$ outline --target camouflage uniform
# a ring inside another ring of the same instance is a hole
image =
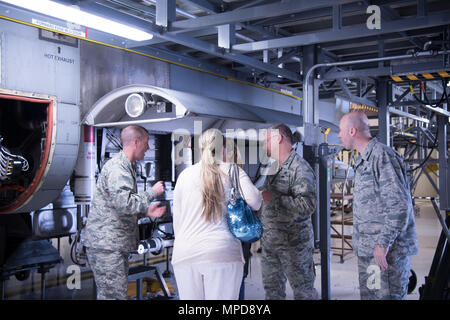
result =
[[[137,221],[139,217],[145,215],[152,200],[156,197],[156,193],[152,189],[137,194],[137,187],[134,169],[128,157],[122,151],[105,164],[98,178],[95,191],[83,237],[83,243],[87,248],[87,258],[94,275],[97,287],[97,299],[126,299],[127,295],[128,263],[128,253],[135,251],[137,246]]]
[[[285,283],[287,278],[293,290],[295,299],[318,299],[318,294],[314,287],[315,274],[313,258],[314,240],[311,216],[316,206],[316,188],[315,175],[309,164],[293,150],[289,156],[273,176],[267,176],[263,188],[273,192],[271,202],[263,204],[261,215],[264,231],[261,241],[262,253],[262,272],[264,288],[266,293],[266,299],[285,299]],[[277,165],[276,161],[273,165]]]
[[[410,273],[411,256],[396,256],[388,255],[387,257],[388,269],[383,273],[378,266],[377,266],[373,257],[358,257],[358,266],[360,289],[360,295],[362,300],[401,300],[406,299]]]
[[[97,292],[97,300],[113,300],[115,299],[122,300],[127,300],[128,276],[129,265],[128,256],[130,254],[123,252],[92,248],[87,248],[87,253],[89,264],[94,276]]]
[[[354,219],[353,236],[353,244],[355,253],[358,257],[361,299],[381,298],[386,299],[405,299],[410,270],[410,256],[418,253],[418,249],[413,206],[405,168],[402,157],[392,149],[373,138],[366,147],[363,153],[358,159],[355,165],[354,205],[353,210]],[[376,282],[378,275],[374,270],[376,266],[373,256],[376,244],[381,247],[388,248],[387,260],[389,267],[387,271],[381,273],[381,281],[380,286],[372,285],[367,286],[369,277]]]

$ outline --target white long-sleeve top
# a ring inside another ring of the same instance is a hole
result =
[[[222,206],[222,219],[216,223],[212,222],[207,222],[202,216],[202,204],[200,170],[201,162],[185,169],[180,175],[177,181],[174,191],[173,214],[173,224],[175,236],[174,247],[172,257],[172,265],[207,263],[230,262],[240,262],[244,263],[241,242],[233,236],[229,230],[226,217],[226,204],[229,199],[229,194],[231,186],[230,180],[228,174],[230,164],[226,163],[220,164],[220,169],[226,174],[222,179],[225,195],[225,202]],[[254,210],[259,210],[262,203],[262,196],[260,192],[253,184],[248,176],[243,170],[239,168],[239,175],[243,196],[249,206]]]

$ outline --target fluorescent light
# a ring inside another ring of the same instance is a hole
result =
[[[101,31],[136,41],[142,41],[152,39],[153,35],[138,29],[116,22],[76,9],[72,7],[60,4],[53,1],[45,0],[1,0],[1,1],[33,11],[78,24]]]

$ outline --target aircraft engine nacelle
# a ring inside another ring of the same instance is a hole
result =
[[[79,106],[58,101],[55,96],[23,92],[14,90],[0,89],[0,127],[1,145],[0,186],[0,214],[8,213],[31,212],[44,207],[58,197],[72,174],[78,155],[78,150],[80,138],[80,111]]]

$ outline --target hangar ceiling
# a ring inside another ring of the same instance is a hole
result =
[[[85,11],[141,28],[153,34],[153,39],[139,42],[129,41],[122,42],[126,48],[147,53],[201,69],[268,87],[273,86],[302,90],[306,71],[314,64],[377,58],[419,53],[424,51],[449,49],[450,5],[449,0],[351,0],[279,1],[269,0],[57,0],[61,3],[74,5]],[[384,76],[443,71],[450,69],[450,55],[436,55],[418,59],[412,67],[410,61],[392,61],[359,63],[354,65],[320,68],[316,77],[321,79],[320,94],[321,99],[334,98],[336,94],[348,94],[374,100],[375,96],[375,77]],[[369,29],[370,22],[374,27],[373,12],[367,9],[376,5],[380,12],[379,28]],[[439,83],[434,86],[434,92],[443,90]],[[108,42],[109,36],[103,42]]]

